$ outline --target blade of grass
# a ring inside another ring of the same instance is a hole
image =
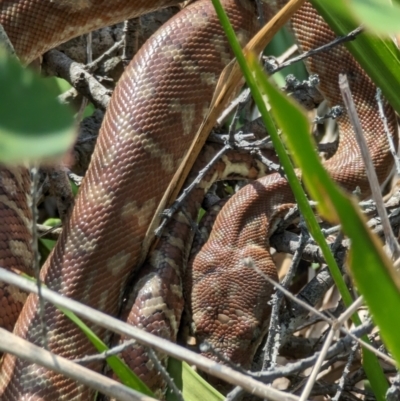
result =
[[[307,224],[309,230],[321,248],[331,273],[346,306],[350,306],[352,302],[352,298],[345,284],[339,269],[333,256],[327,244],[309,204],[306,196],[297,177],[290,160],[280,139],[272,119],[267,110],[263,97],[266,93],[261,93],[258,88],[255,78],[248,67],[244,56],[236,36],[219,0],[212,0],[218,16],[227,36],[231,46],[255,101],[263,118],[264,122],[273,142],[276,151],[278,155],[297,202]],[[383,400],[388,387],[386,379],[375,355],[364,349],[364,358],[363,365],[378,400]],[[308,123],[306,119],[296,122],[296,132],[302,130],[306,133],[306,137],[310,140],[308,133]],[[361,321],[356,313],[352,318],[356,325],[360,325]],[[335,214],[335,209],[324,205],[320,205],[328,211]],[[320,189],[326,195],[323,185]],[[267,81],[263,73],[261,79]],[[286,115],[286,121],[292,121]],[[303,141],[303,136],[299,135],[298,136]],[[335,215],[330,217],[336,218],[339,216]],[[368,342],[368,337],[364,339]],[[299,148],[303,149],[302,144]]]
[[[210,385],[185,362],[177,360],[174,358],[169,358],[168,365],[168,371],[177,386],[181,391],[185,401],[201,401],[205,400],[210,401],[222,401],[226,398]],[[178,400],[173,392],[167,391],[167,401],[176,401]]]

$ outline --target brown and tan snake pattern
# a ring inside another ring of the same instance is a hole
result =
[[[119,82],[107,112],[92,161],[72,215],[55,250],[42,270],[42,278],[49,288],[111,314],[116,314],[128,275],[139,261],[141,244],[154,211],[207,109],[219,74],[232,56],[210,2],[200,0],[182,11],[165,25],[138,53]],[[199,340],[207,340],[237,362],[248,365],[263,332],[269,311],[267,305],[271,290],[255,273],[242,268],[243,257],[251,256],[259,268],[276,278],[275,268],[265,248],[273,228],[274,217],[284,212],[293,199],[286,182],[275,174],[244,188],[228,203],[217,220],[209,241],[195,260],[186,281],[193,290],[190,301]],[[178,2],[161,0],[117,1],[82,1],[4,0],[0,2],[0,20],[21,59],[27,63],[48,49],[73,36]],[[383,180],[387,175],[392,163],[374,101],[375,87],[345,50],[338,48],[329,54],[313,58],[310,68],[321,75],[321,88],[331,104],[342,104],[337,88],[337,73],[347,71],[379,178]],[[0,229],[0,264],[30,273],[31,259],[28,222],[30,217],[26,204],[29,182],[27,170],[1,168],[0,217],[9,224]],[[91,391],[42,368],[7,355],[2,364],[0,392],[1,400],[89,400]],[[350,191],[359,185],[365,194],[368,190],[362,161],[347,118],[342,116],[340,123],[342,135],[337,153],[326,165],[336,181]],[[95,352],[84,335],[55,308],[47,304],[45,313],[50,335],[50,350],[70,359]],[[334,36],[310,6],[306,4],[293,20],[303,50],[330,41]],[[224,5],[243,45],[257,31],[255,5],[248,0],[224,0]],[[15,328],[15,333],[41,346],[36,297],[30,295]],[[154,318],[146,298],[138,297],[148,316],[138,315],[133,321],[140,324]],[[396,137],[394,112],[386,106],[391,132]],[[165,311],[176,315],[177,325],[179,312],[169,307]],[[106,341],[104,330],[92,327]],[[100,363],[93,363],[90,367],[101,370]],[[151,256],[157,264],[157,253]],[[166,272],[165,281],[171,286]],[[133,356],[133,364],[140,365]],[[195,213],[189,205],[189,214]],[[183,244],[178,251],[185,252]]]

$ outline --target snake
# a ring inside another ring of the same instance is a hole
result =
[[[183,9],[146,42],[126,69],[114,92],[106,113],[92,159],[72,212],[52,253],[42,268],[40,277],[49,288],[112,315],[117,315],[128,278],[140,260],[142,243],[156,208],[208,110],[219,75],[233,57],[210,0],[200,0]],[[262,271],[276,279],[276,269],[266,248],[276,222],[294,201],[288,184],[280,175],[272,174],[247,186],[228,201],[218,217],[209,240],[189,264],[184,282],[196,334],[201,341],[207,341],[233,361],[247,366],[265,331],[269,313],[268,302],[273,289],[254,272],[243,268],[243,259],[249,256]],[[0,0],[0,22],[21,61],[27,64],[51,48],[77,35],[164,7],[177,4],[175,0],[98,1]],[[393,164],[388,143],[375,101],[375,85],[343,47],[337,47],[328,54],[314,56],[309,63],[309,70],[321,74],[321,90],[330,104],[343,104],[337,89],[338,72],[347,73],[376,171],[381,182],[387,177]],[[29,171],[23,167],[0,166],[0,213],[2,224],[0,230],[0,265],[31,274],[32,259],[31,216],[28,197],[30,185]],[[0,374],[0,395],[2,400],[87,400],[92,396],[91,390],[44,368],[6,354],[2,362]],[[369,191],[362,160],[348,119],[345,114],[337,120],[341,133],[338,152],[324,164],[335,180],[350,192],[358,186],[365,196]],[[49,350],[71,360],[96,351],[83,333],[54,306],[46,304],[44,312],[49,335]],[[18,315],[13,333],[41,346],[42,341],[37,298],[30,294],[22,308],[24,295],[11,288],[1,287],[3,309],[0,316],[6,327]],[[303,52],[329,41],[335,36],[309,3],[305,3],[292,20],[292,24]],[[243,46],[259,28],[255,3],[249,0],[222,0],[223,5]],[[395,114],[386,102],[384,107],[390,133],[397,144]],[[93,331],[107,343],[111,334],[89,323]],[[102,371],[102,363],[96,361],[87,365],[92,369]],[[271,12],[276,2],[267,1],[267,10]]]

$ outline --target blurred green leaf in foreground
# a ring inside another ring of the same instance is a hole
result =
[[[22,67],[17,60],[7,55],[4,50],[0,50],[0,161],[4,163],[11,163],[15,164],[59,157],[63,155],[74,142],[76,131],[73,121],[72,112],[66,107],[60,104],[48,91],[43,79],[31,70]]]

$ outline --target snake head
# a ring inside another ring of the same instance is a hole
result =
[[[260,272],[255,269],[245,266],[244,262],[250,255],[256,266],[273,279],[277,280],[276,268],[272,262],[268,251],[263,247],[251,244],[242,249],[233,250],[229,246],[223,252],[217,241],[211,241],[193,260],[194,269],[190,269],[189,276],[185,282],[189,281],[192,290],[189,301],[196,337],[199,344],[204,343],[210,344],[213,351],[204,351],[203,355],[214,360],[219,360],[218,354],[247,369],[251,364],[254,355],[267,329],[270,312],[269,301],[273,291],[272,286],[260,276]],[[214,252],[217,245],[219,252]]]

